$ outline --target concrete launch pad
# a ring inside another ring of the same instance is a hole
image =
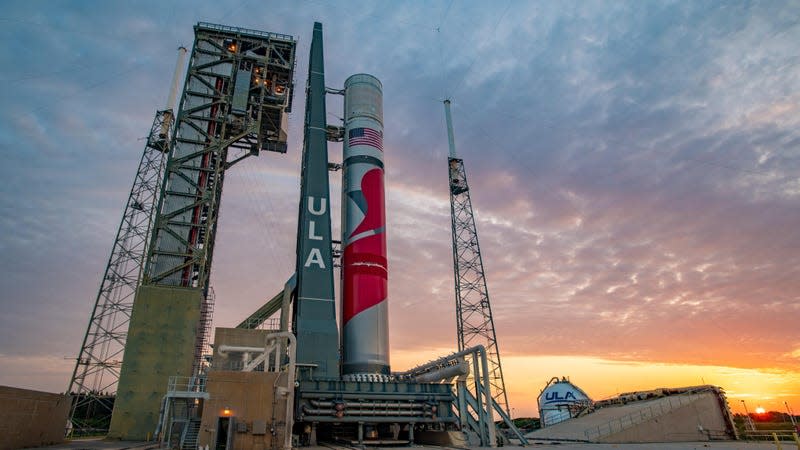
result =
[[[703,449],[730,450],[775,450],[774,443],[728,442],[714,442],[710,443],[702,442],[667,443],[631,444],[560,443],[541,441],[543,442],[532,442],[526,447],[504,446],[504,450],[545,449],[574,450],[609,450],[613,449],[626,450],[699,450]],[[135,449],[142,450],[158,448],[153,442],[110,441],[95,439],[93,440],[77,440],[67,443],[53,446],[43,447],[52,450],[118,450]],[[425,446],[403,447],[369,447],[376,450],[383,448],[394,450],[405,450],[425,448],[438,448],[451,450],[449,447],[437,447]],[[332,446],[321,446],[317,447],[304,447],[309,450],[352,450],[352,447]]]

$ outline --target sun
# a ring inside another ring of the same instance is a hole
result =
[[[756,414],[764,414],[766,412],[764,408],[760,406],[756,408],[755,411]]]

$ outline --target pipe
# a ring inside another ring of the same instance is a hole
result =
[[[457,423],[457,417],[424,417],[402,416],[374,416],[368,418],[370,423],[415,423],[424,424]],[[302,418],[307,422],[343,423],[353,423],[364,422],[366,418],[363,416],[357,416],[337,418],[333,416],[323,415],[307,415]]]
[[[466,401],[465,397],[466,393],[466,381],[457,381],[456,385],[459,416],[462,431],[465,430],[468,425],[467,417],[469,413],[467,409]]]
[[[161,125],[161,129],[159,132],[159,138],[163,140],[164,144],[162,147],[162,151],[166,151],[169,136],[169,132],[172,127],[176,115],[175,112],[175,102],[177,94],[178,85],[184,64],[185,57],[187,51],[185,47],[181,46],[178,50],[178,56],[167,101],[166,108],[163,112],[163,119]]]
[[[454,397],[449,393],[433,393],[427,392],[423,393],[422,392],[410,394],[422,399],[439,402],[440,401],[445,401],[449,402],[454,400]],[[389,400],[408,401],[409,395],[397,394],[386,394],[381,396],[381,400]],[[342,393],[337,395],[340,399],[358,400],[363,398],[363,393]],[[306,391],[300,393],[300,398],[309,399],[319,398],[323,393],[318,392],[310,392]]]
[[[449,362],[450,361],[475,353],[481,353],[485,355],[485,349],[483,345],[477,345],[449,355],[440,358],[430,362],[416,367],[404,372],[398,372],[393,374],[395,377],[400,378],[415,376],[415,374],[438,366]]]
[[[486,402],[487,422],[489,433],[490,447],[494,448],[497,446],[496,437],[496,427],[494,421],[492,403],[493,399],[491,395],[488,366],[488,359],[484,348],[481,348],[481,360],[484,382],[483,380],[484,395]]]
[[[276,351],[274,353],[274,367],[276,372],[279,372],[281,367],[281,355],[282,357],[281,347],[278,347]]]
[[[422,409],[427,405],[423,403],[391,403],[369,402],[348,402],[326,401],[318,400],[314,399],[309,402],[316,407],[320,407],[331,406],[336,403],[343,404],[347,408],[384,408],[407,409]]]
[[[187,51],[186,47],[180,46],[178,49],[178,56],[169,93],[167,102],[166,109],[173,111],[175,107],[175,103],[177,95],[178,86]]]
[[[159,413],[159,417],[156,430],[155,429],[154,435],[155,439],[160,442],[159,436],[160,438],[161,429],[163,428],[163,424],[166,420],[165,416],[167,407],[168,397],[166,394],[162,399],[161,407]]]
[[[280,320],[280,331],[285,332],[289,331],[290,308],[291,296],[292,292],[296,289],[297,281],[296,271],[287,281],[284,286],[282,297]]]
[[[482,402],[483,397],[482,392],[480,378],[480,372],[478,358],[474,357],[472,360],[474,377],[473,382],[474,386],[476,407],[474,409],[478,417],[480,432],[480,438],[483,446],[485,446],[489,443],[488,428],[491,426],[487,423]]]
[[[469,366],[463,359],[459,363],[431,371],[414,377],[413,381],[421,383],[425,383],[436,382],[445,379],[469,374]]]
[[[395,374],[397,378],[414,377],[414,374],[440,366],[460,357],[472,354],[476,355],[472,360],[476,394],[477,408],[480,422],[482,444],[492,447],[496,447],[496,431],[493,419],[492,397],[491,396],[488,366],[488,361],[484,345],[477,345],[417,367],[405,372]],[[460,412],[463,416],[463,411],[459,408]],[[460,392],[459,398],[464,395]],[[461,417],[462,423],[465,418]]]
[[[239,346],[223,345],[219,345],[218,350],[219,354],[224,356],[229,352],[244,352],[265,353],[268,349],[265,347],[259,347]]]
[[[289,352],[289,363],[287,366],[286,403],[285,428],[288,432],[284,432],[284,450],[292,450],[292,434],[290,431],[293,428],[293,417],[292,415],[294,407],[295,372],[296,350],[296,338],[292,332],[282,332],[268,334],[268,340],[276,340],[279,338],[286,338],[289,342],[288,348]]]
[[[450,108],[451,101],[447,98],[444,102],[446,117],[447,130],[448,134],[449,154],[449,158],[456,158],[456,152],[454,140],[454,133]]]
[[[423,417],[431,414],[429,412],[403,411],[387,411],[365,410],[357,410],[345,409],[343,411],[345,416],[398,416]],[[310,415],[334,416],[337,411],[330,409],[317,409],[304,406],[303,408],[303,412]]]

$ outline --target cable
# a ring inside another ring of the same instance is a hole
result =
[[[454,1],[455,0],[450,0],[442,16],[439,21],[440,25],[444,22],[449,12]]]
[[[477,52],[472,62],[467,69],[463,74],[461,80],[455,86],[452,92],[452,96],[454,96],[469,73],[474,65],[478,58]],[[505,16],[509,10],[511,6],[511,0],[509,0],[505,9],[501,15],[490,33],[493,37],[494,36],[500,23]]]

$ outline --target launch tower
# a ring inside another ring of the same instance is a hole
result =
[[[448,164],[452,234],[453,255],[455,279],[458,348],[461,351],[472,346],[485,345],[489,365],[488,372],[492,390],[492,396],[497,405],[508,415],[509,410],[498,346],[474,216],[463,159],[457,158],[456,153],[449,99],[444,101],[448,134],[449,150]]]
[[[210,321],[209,280],[225,172],[234,164],[263,150],[284,153],[286,149],[286,114],[291,108],[296,43],[292,36],[199,22],[194,28],[195,37],[162,183],[159,191],[152,236],[145,261],[144,273],[134,301],[109,438],[143,439],[156,428],[160,401],[166,390],[166,380],[171,376],[192,376],[198,373]]]
[[[186,49],[181,46],[166,108],[157,112],[150,129],[123,215],[101,283],[90,319],[67,391],[73,395],[73,402],[70,414],[74,435],[107,430],[111,418],[113,403],[113,395],[117,387],[135,293],[141,280],[159,189],[163,176],[175,115],[173,110],[179,77],[183,70]]]

